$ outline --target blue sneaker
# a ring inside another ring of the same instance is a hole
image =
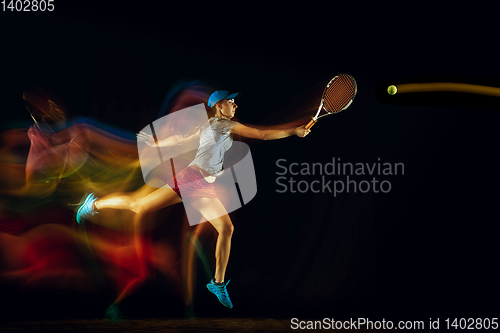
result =
[[[229,297],[226,287],[230,280],[220,285],[215,284],[213,278],[210,283],[206,284],[209,291],[216,295],[220,302],[225,306],[229,308],[233,308],[233,305]]]
[[[94,197],[93,193],[86,193],[82,199],[82,202],[79,207],[77,211],[76,218],[77,223],[81,223],[83,219],[87,219],[87,218],[96,214],[98,214],[99,213],[95,211],[94,207],[94,203],[97,199],[98,198]]]

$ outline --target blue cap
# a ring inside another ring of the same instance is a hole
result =
[[[232,99],[236,97],[239,93],[232,93],[232,94],[227,91],[223,90],[218,90],[211,94],[208,100],[208,106],[212,108],[216,103],[222,100],[227,99]]]

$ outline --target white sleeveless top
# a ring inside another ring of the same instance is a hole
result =
[[[200,127],[200,144],[194,159],[188,166],[194,166],[205,171],[212,176],[220,176],[223,172],[224,153],[231,148],[233,141],[231,131],[235,126],[239,124],[238,122],[218,117],[211,117],[209,121]]]

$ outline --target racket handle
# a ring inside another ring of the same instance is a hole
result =
[[[314,119],[311,119],[311,120],[305,127],[306,130],[310,129],[316,122]]]

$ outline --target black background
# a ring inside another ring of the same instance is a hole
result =
[[[290,4],[276,9],[264,4],[207,3],[202,7],[190,3],[184,6],[144,1],[132,4],[90,1],[66,3],[56,0],[54,13],[1,13],[2,48],[1,55],[1,111],[5,123],[31,121],[22,102],[22,91],[33,83],[48,88],[64,99],[78,113],[135,133],[155,118],[167,92],[179,80],[202,79],[219,89],[241,91],[237,118],[244,123],[264,125],[272,114],[285,114],[296,96],[313,87],[311,95],[331,77],[343,71],[356,77],[359,93],[349,110],[323,120],[306,139],[293,138],[270,142],[249,141],[256,170],[259,194],[246,206],[234,213],[235,234],[227,276],[233,280],[229,290],[236,307],[230,312],[205,306],[198,309],[198,315],[342,318],[357,317],[415,320],[426,320],[430,317],[492,317],[498,297],[497,188],[499,184],[497,152],[499,99],[451,94],[420,94],[391,100],[383,92],[388,83],[450,80],[499,86],[497,48],[490,8],[423,5],[412,8],[396,5],[359,5]],[[330,162],[334,156],[348,162],[404,162],[405,175],[388,177],[392,185],[391,193],[300,194],[279,194],[275,183],[278,157],[291,162]],[[83,310],[70,316],[94,316],[93,301],[70,291],[46,301],[47,294],[26,294],[11,302],[26,302],[24,317],[56,317],[62,302],[83,303]],[[176,304],[169,304],[167,296],[158,297],[153,290],[162,284],[156,281],[123,303],[129,316],[167,316],[165,309],[177,316]]]

